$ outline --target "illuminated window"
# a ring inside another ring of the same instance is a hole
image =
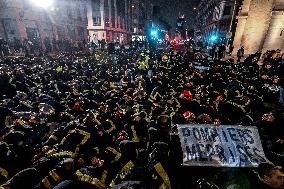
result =
[[[105,17],[105,26],[108,27],[110,26],[110,21],[109,17]]]

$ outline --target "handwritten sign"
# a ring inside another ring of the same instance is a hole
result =
[[[259,135],[256,127],[223,125],[218,127],[211,125],[178,125],[178,131],[181,143],[183,154],[183,166],[203,166],[226,167],[257,167],[262,162],[266,162],[266,158],[264,154]]]

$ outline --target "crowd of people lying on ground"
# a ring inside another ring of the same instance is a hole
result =
[[[221,188],[284,188],[283,174],[278,166],[283,164],[284,147],[283,106],[278,100],[281,87],[283,88],[283,66],[281,58],[268,55],[256,62],[256,57],[251,57],[243,63],[235,64],[232,60],[224,61],[214,60],[208,64],[211,69],[200,69],[194,67],[193,61],[186,52],[137,51],[123,49],[118,52],[110,54],[102,49],[93,54],[79,53],[40,57],[4,57],[0,59],[0,183],[2,188],[7,189],[83,188],[87,189],[96,188],[213,188],[217,185]],[[176,124],[213,124],[217,126],[230,125],[257,126],[266,156],[271,162],[262,164],[256,170],[258,177],[250,170],[234,168],[227,172],[220,168],[190,169],[181,167],[182,153],[179,143],[172,138],[170,134],[176,128]],[[209,60],[194,60],[202,63]],[[266,53],[274,55],[275,51]]]

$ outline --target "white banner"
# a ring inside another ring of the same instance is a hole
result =
[[[246,126],[242,126],[222,125],[218,127],[211,125],[178,125],[178,131],[180,139],[182,149],[183,153],[183,166],[203,166],[226,167],[258,167],[259,163],[264,162],[267,160],[264,154],[259,135],[256,127]]]

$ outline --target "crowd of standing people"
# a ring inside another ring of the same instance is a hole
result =
[[[124,49],[99,49],[91,54],[80,52],[66,53],[54,56],[2,57],[0,62],[0,184],[2,189],[51,189],[68,188],[72,189],[109,188],[218,188],[240,188],[245,189],[284,188],[284,178],[279,165],[283,165],[284,148],[283,115],[283,80],[284,70],[281,56],[276,56],[277,51],[270,51],[256,61],[258,55],[254,55],[241,64],[236,64],[232,61],[213,60],[210,64],[210,69],[202,70],[194,67],[193,61],[199,61],[190,58],[189,52],[178,52],[172,49],[167,52],[159,51]],[[182,154],[179,142],[172,134],[176,129],[176,124],[201,124],[257,126],[265,153],[270,162],[259,166],[255,174],[252,170],[235,168],[229,169],[200,167],[196,168],[185,168],[181,166]],[[274,100],[268,97],[275,95]]]
[[[31,55],[42,56],[45,54],[57,54],[62,52],[65,53],[71,53],[77,51],[83,51],[87,48],[87,44],[85,40],[79,41],[74,41],[66,39],[58,40],[54,39],[56,38],[51,39],[47,37],[42,41],[39,40],[41,39],[25,39],[21,40],[16,38],[11,39],[7,41],[5,40],[6,39],[0,38],[0,57],[6,56],[21,55]]]

